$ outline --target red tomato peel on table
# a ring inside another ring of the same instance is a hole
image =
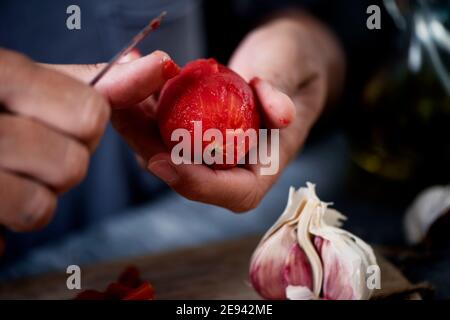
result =
[[[108,285],[107,289],[103,292],[95,290],[86,290],[78,294],[75,298],[75,300],[154,300],[154,287],[147,281],[141,280],[139,271],[135,266],[130,266],[123,271],[119,276],[117,282],[114,282]]]

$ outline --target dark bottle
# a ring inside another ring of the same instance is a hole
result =
[[[367,171],[389,179],[405,181],[419,179],[428,183],[450,183],[450,31],[450,1],[385,1],[397,24],[403,30],[400,34],[400,48],[393,60],[375,75],[363,92],[361,109],[351,135],[352,157],[355,163]]]

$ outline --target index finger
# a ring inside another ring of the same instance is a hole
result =
[[[134,105],[144,100],[161,89],[165,82],[177,74],[178,68],[167,54],[161,51],[156,51],[148,55],[128,62],[115,65],[98,83],[95,88],[99,90],[109,101],[112,107],[124,107]],[[93,65],[46,65],[49,67],[60,71],[87,83],[92,80],[105,65],[104,63]]]

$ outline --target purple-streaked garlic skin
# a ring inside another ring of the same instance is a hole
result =
[[[287,257],[285,262],[285,266],[283,271],[284,277],[288,285],[297,286],[303,286],[312,289],[312,273],[310,264],[308,258],[304,252],[296,242],[291,247],[291,249]]]
[[[254,253],[251,260],[250,271],[250,280],[254,288],[263,298],[271,300],[286,300],[286,289],[288,285],[295,285],[311,287],[312,283],[311,272],[308,260],[306,256],[297,243],[294,229],[288,226],[283,226],[269,238],[262,243],[260,245]]]
[[[330,241],[323,239],[319,237],[315,237],[315,246],[317,249],[321,258],[324,272],[324,276],[322,290],[323,299],[328,300],[353,300],[357,298],[351,285],[352,281],[353,271],[351,264],[351,261],[346,261],[333,245]]]
[[[362,240],[341,228],[345,216],[333,209],[328,209],[328,204],[321,201],[316,195],[314,185],[308,183],[306,188],[295,189],[291,188],[287,207],[275,224],[265,235],[252,256],[250,268],[250,281],[257,292],[265,299],[280,299],[307,300],[315,299],[336,300],[352,300],[369,299],[374,291],[367,287],[367,267],[377,265],[376,258],[371,247]]]

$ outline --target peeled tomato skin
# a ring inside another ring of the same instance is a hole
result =
[[[209,129],[214,128],[220,130],[224,140],[222,145],[218,146],[217,151],[224,153],[224,163],[226,150],[226,129],[241,129],[245,131],[251,128],[256,130],[260,129],[260,117],[257,107],[255,96],[250,86],[236,73],[212,59],[200,59],[187,64],[178,75],[167,81],[160,94],[157,118],[161,136],[166,146],[171,149],[180,142],[171,140],[172,131],[181,128],[185,129],[190,133],[192,141],[194,136],[194,126],[193,121],[202,121],[202,133]],[[211,167],[217,169],[227,169],[236,165],[238,160],[235,144],[234,164],[216,164]],[[212,142],[203,140],[202,145],[203,149]],[[245,154],[250,149],[246,143]],[[194,144],[191,140],[191,150],[194,150]]]

